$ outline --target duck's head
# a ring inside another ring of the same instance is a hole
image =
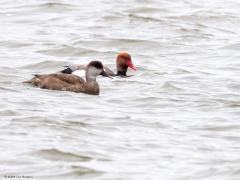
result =
[[[91,61],[87,66],[86,71],[86,75],[87,81],[90,80],[90,81],[95,80],[96,80],[96,77],[101,74],[102,75],[103,75],[107,77],[111,78],[111,77],[108,73],[104,71],[103,64],[99,61]]]
[[[116,63],[118,74],[123,75],[125,74],[125,76],[128,68],[128,67],[136,71],[137,70],[133,64],[132,61],[130,54],[126,52],[120,52],[117,57],[116,62]]]

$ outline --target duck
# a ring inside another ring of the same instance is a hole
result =
[[[67,91],[79,93],[85,93],[93,95],[99,95],[100,89],[98,84],[96,80],[97,76],[101,74],[107,77],[111,77],[105,70],[104,72],[104,67],[102,63],[99,61],[92,61],[87,65],[86,70],[86,81],[80,77],[72,74],[63,74],[57,73],[49,74],[37,75],[33,75],[36,76],[29,80],[24,82],[24,83],[28,83],[41,88],[44,89],[54,90]]]
[[[109,68],[105,66],[104,65],[104,70],[111,76],[129,77],[131,77],[127,75],[127,73],[128,67],[134,70],[135,71],[137,71],[137,69],[133,64],[131,56],[128,52],[123,51],[118,54],[116,60],[116,65],[117,73],[115,73]],[[65,65],[66,69],[60,71],[61,73],[66,74],[74,74],[79,75],[76,72],[76,71],[81,70],[85,70],[86,68],[86,66],[84,65],[74,65],[70,66],[66,66]],[[100,75],[104,76],[106,75],[102,74]]]

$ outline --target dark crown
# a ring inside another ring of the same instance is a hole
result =
[[[90,66],[94,67],[98,69],[103,69],[103,64],[99,61],[91,61],[88,66]]]

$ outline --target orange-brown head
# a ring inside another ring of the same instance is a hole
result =
[[[128,67],[136,71],[137,70],[133,64],[132,61],[130,54],[126,52],[120,52],[117,57],[116,62],[117,70],[118,74],[120,72],[126,73],[128,68]]]

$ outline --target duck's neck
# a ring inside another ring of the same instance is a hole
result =
[[[127,76],[126,71],[117,71],[117,76]]]
[[[126,71],[127,73],[128,66],[124,64],[119,64],[117,61],[117,76],[127,76]]]
[[[96,80],[96,77],[91,76],[93,77],[91,77],[87,76],[86,79],[86,92],[90,94],[98,95],[99,93],[99,86]]]
[[[86,82],[88,83],[92,82],[96,82],[96,76],[90,76],[86,75]]]

